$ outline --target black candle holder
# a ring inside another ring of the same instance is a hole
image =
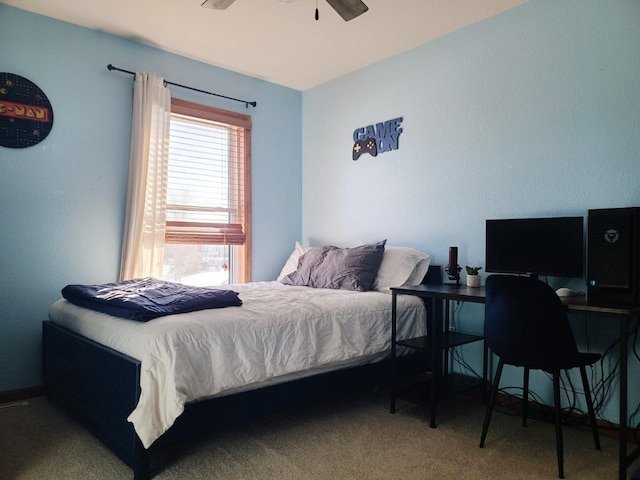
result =
[[[456,285],[458,286],[461,284],[460,279],[460,273],[462,269],[457,263],[454,267],[450,264],[445,267],[445,271],[446,271],[450,280],[455,280]]]

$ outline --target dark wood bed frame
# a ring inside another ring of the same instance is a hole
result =
[[[144,448],[133,427],[126,419],[137,405],[140,392],[140,365],[139,361],[72,332],[49,321],[43,321],[43,378],[47,388],[48,397],[78,419],[119,458],[133,469],[134,480],[147,480],[152,477],[151,458],[154,451],[161,446],[198,435],[278,409],[314,399],[331,392],[344,392],[357,387],[374,386],[389,379],[389,366],[387,361],[325,373],[249,391],[189,404],[171,428],[155,441],[149,450]],[[423,283],[434,284],[442,282],[441,267],[431,266]]]

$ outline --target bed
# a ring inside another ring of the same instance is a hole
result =
[[[296,404],[327,391],[335,391],[365,383],[373,385],[385,379],[390,343],[391,286],[420,283],[440,283],[440,267],[429,265],[429,257],[415,250],[401,247],[385,247],[377,265],[367,267],[372,276],[362,285],[348,277],[349,288],[334,283],[346,281],[344,272],[316,277],[326,259],[333,254],[341,268],[354,272],[350,249],[304,248],[297,244],[277,280],[225,287],[237,293],[243,305],[166,315],[144,322],[122,318],[81,306],[64,298],[52,304],[48,321],[43,322],[43,374],[49,396],[76,416],[109,448],[132,468],[135,480],[147,480],[152,476],[151,457],[156,448],[274,409]],[[399,339],[425,334],[425,305],[416,297],[407,296],[398,304]]]

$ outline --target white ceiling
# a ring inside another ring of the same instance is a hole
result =
[[[50,17],[127,38],[209,64],[303,91],[369,65],[526,2],[526,0],[364,0],[370,11],[347,23],[323,0],[317,0],[320,16],[319,22],[314,19],[316,0],[299,0],[293,3],[276,0],[237,0],[225,10],[214,10],[200,7],[203,0],[0,0],[5,4]],[[136,65],[118,65],[114,58],[117,67],[134,70]]]

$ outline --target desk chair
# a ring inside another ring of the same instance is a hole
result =
[[[564,478],[560,393],[560,371],[579,367],[596,449],[600,451],[600,443],[585,366],[594,364],[601,358],[600,354],[579,352],[568,320],[566,308],[553,289],[543,282],[531,277],[504,275],[491,275],[486,279],[485,332],[485,343],[499,359],[491,394],[483,425],[480,448],[484,446],[504,364],[524,367],[523,408],[523,426],[526,426],[527,414],[529,373],[531,369],[542,370],[552,375],[555,412],[556,442],[559,478]]]

